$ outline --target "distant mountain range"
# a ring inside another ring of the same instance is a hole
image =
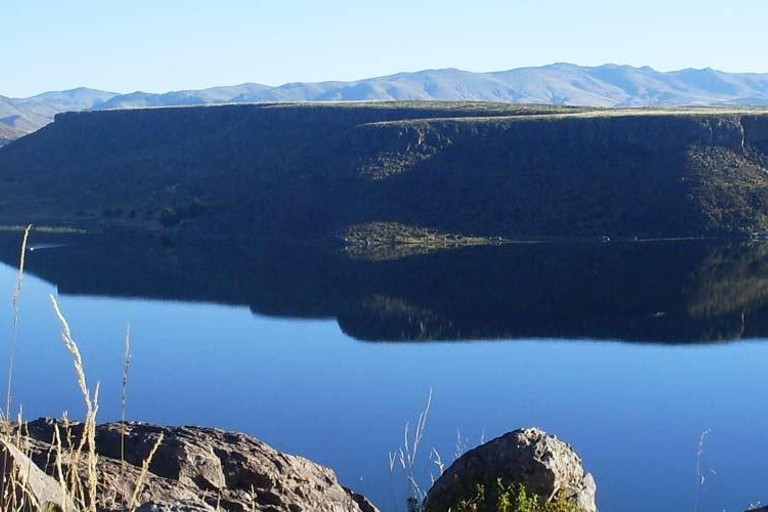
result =
[[[768,74],[728,73],[710,69],[688,69],[672,72],[660,72],[648,67],[612,65],[585,67],[569,64],[554,64],[549,66],[521,68],[501,72],[477,73],[453,69],[429,70],[347,82],[291,83],[275,87],[259,84],[248,84],[171,92],[160,94],[137,92],[125,94],[82,88],[59,92],[49,92],[28,98],[9,98],[0,96],[0,128],[13,128],[13,133],[28,133],[50,122],[56,113],[73,110],[133,108],[231,103],[376,100],[463,100],[607,107],[672,106],[768,106]]]
[[[19,138],[27,133],[2,123],[0,123],[0,147],[7,143]]]
[[[54,92],[47,92],[28,98],[11,98],[0,96],[0,129],[8,129],[20,134],[31,132],[51,122],[56,114],[62,112],[98,108],[103,105],[105,101],[120,96],[116,93],[84,88],[71,89],[73,90]]]

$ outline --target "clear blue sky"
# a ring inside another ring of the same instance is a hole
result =
[[[122,92],[141,90],[154,92],[250,82],[274,85],[295,81],[347,80],[431,68],[455,67],[477,72],[566,61],[584,65],[615,63],[652,66],[662,71],[690,67],[712,67],[728,71],[768,72],[768,54],[763,36],[768,15],[768,0],[751,0],[727,3],[711,0],[647,0],[636,2],[597,0],[388,0],[380,3],[363,0],[151,0],[109,2],[102,0],[7,0],[0,15],[0,95],[23,96],[44,91],[86,86]]]

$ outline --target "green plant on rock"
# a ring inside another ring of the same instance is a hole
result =
[[[585,512],[578,505],[565,499],[564,493],[560,493],[551,501],[530,492],[521,484],[505,484],[501,479],[497,479],[495,492],[486,493],[485,486],[477,484],[476,493],[471,499],[463,499],[449,510],[453,512],[480,512],[484,511],[503,512]]]

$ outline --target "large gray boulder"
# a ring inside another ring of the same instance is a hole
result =
[[[124,510],[134,492],[142,464],[162,435],[162,440],[153,458],[137,501],[146,507],[140,510],[164,512],[188,510],[201,511],[219,508],[226,511],[249,512],[253,510],[273,512],[379,512],[366,498],[341,486],[332,470],[300,457],[282,453],[255,438],[239,433],[201,427],[168,427],[138,423],[112,423],[97,426],[96,437],[101,503],[101,510]],[[57,420],[41,419],[26,425],[32,440],[32,457],[44,470],[51,472],[55,461],[49,460],[47,451]],[[74,442],[82,435],[82,424],[72,424],[71,429]],[[121,439],[124,433],[125,458],[121,462]]]
[[[445,512],[462,500],[467,500],[477,496],[477,485],[482,485],[486,489],[487,502],[480,505],[478,512],[495,512],[494,494],[500,479],[506,486],[522,484],[529,493],[533,493],[547,500],[563,498],[576,504],[586,512],[597,512],[595,500],[596,486],[592,475],[584,471],[581,459],[569,445],[537,428],[526,428],[513,431],[480,446],[464,454],[451,465],[435,483],[428,493],[424,503],[425,512]]]

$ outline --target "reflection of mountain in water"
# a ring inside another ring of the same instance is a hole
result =
[[[58,285],[61,293],[167,299],[249,305],[255,313],[291,317],[336,318],[344,332],[357,339],[376,341],[409,341],[517,338],[586,338],[640,341],[687,342],[724,340],[768,336],[768,245],[691,242],[663,243],[508,245],[466,248],[386,261],[352,260],[342,253],[307,247],[271,245],[165,245],[156,240],[84,239],[74,245],[28,254],[28,271]],[[3,241],[2,262],[16,264],[18,236]]]

